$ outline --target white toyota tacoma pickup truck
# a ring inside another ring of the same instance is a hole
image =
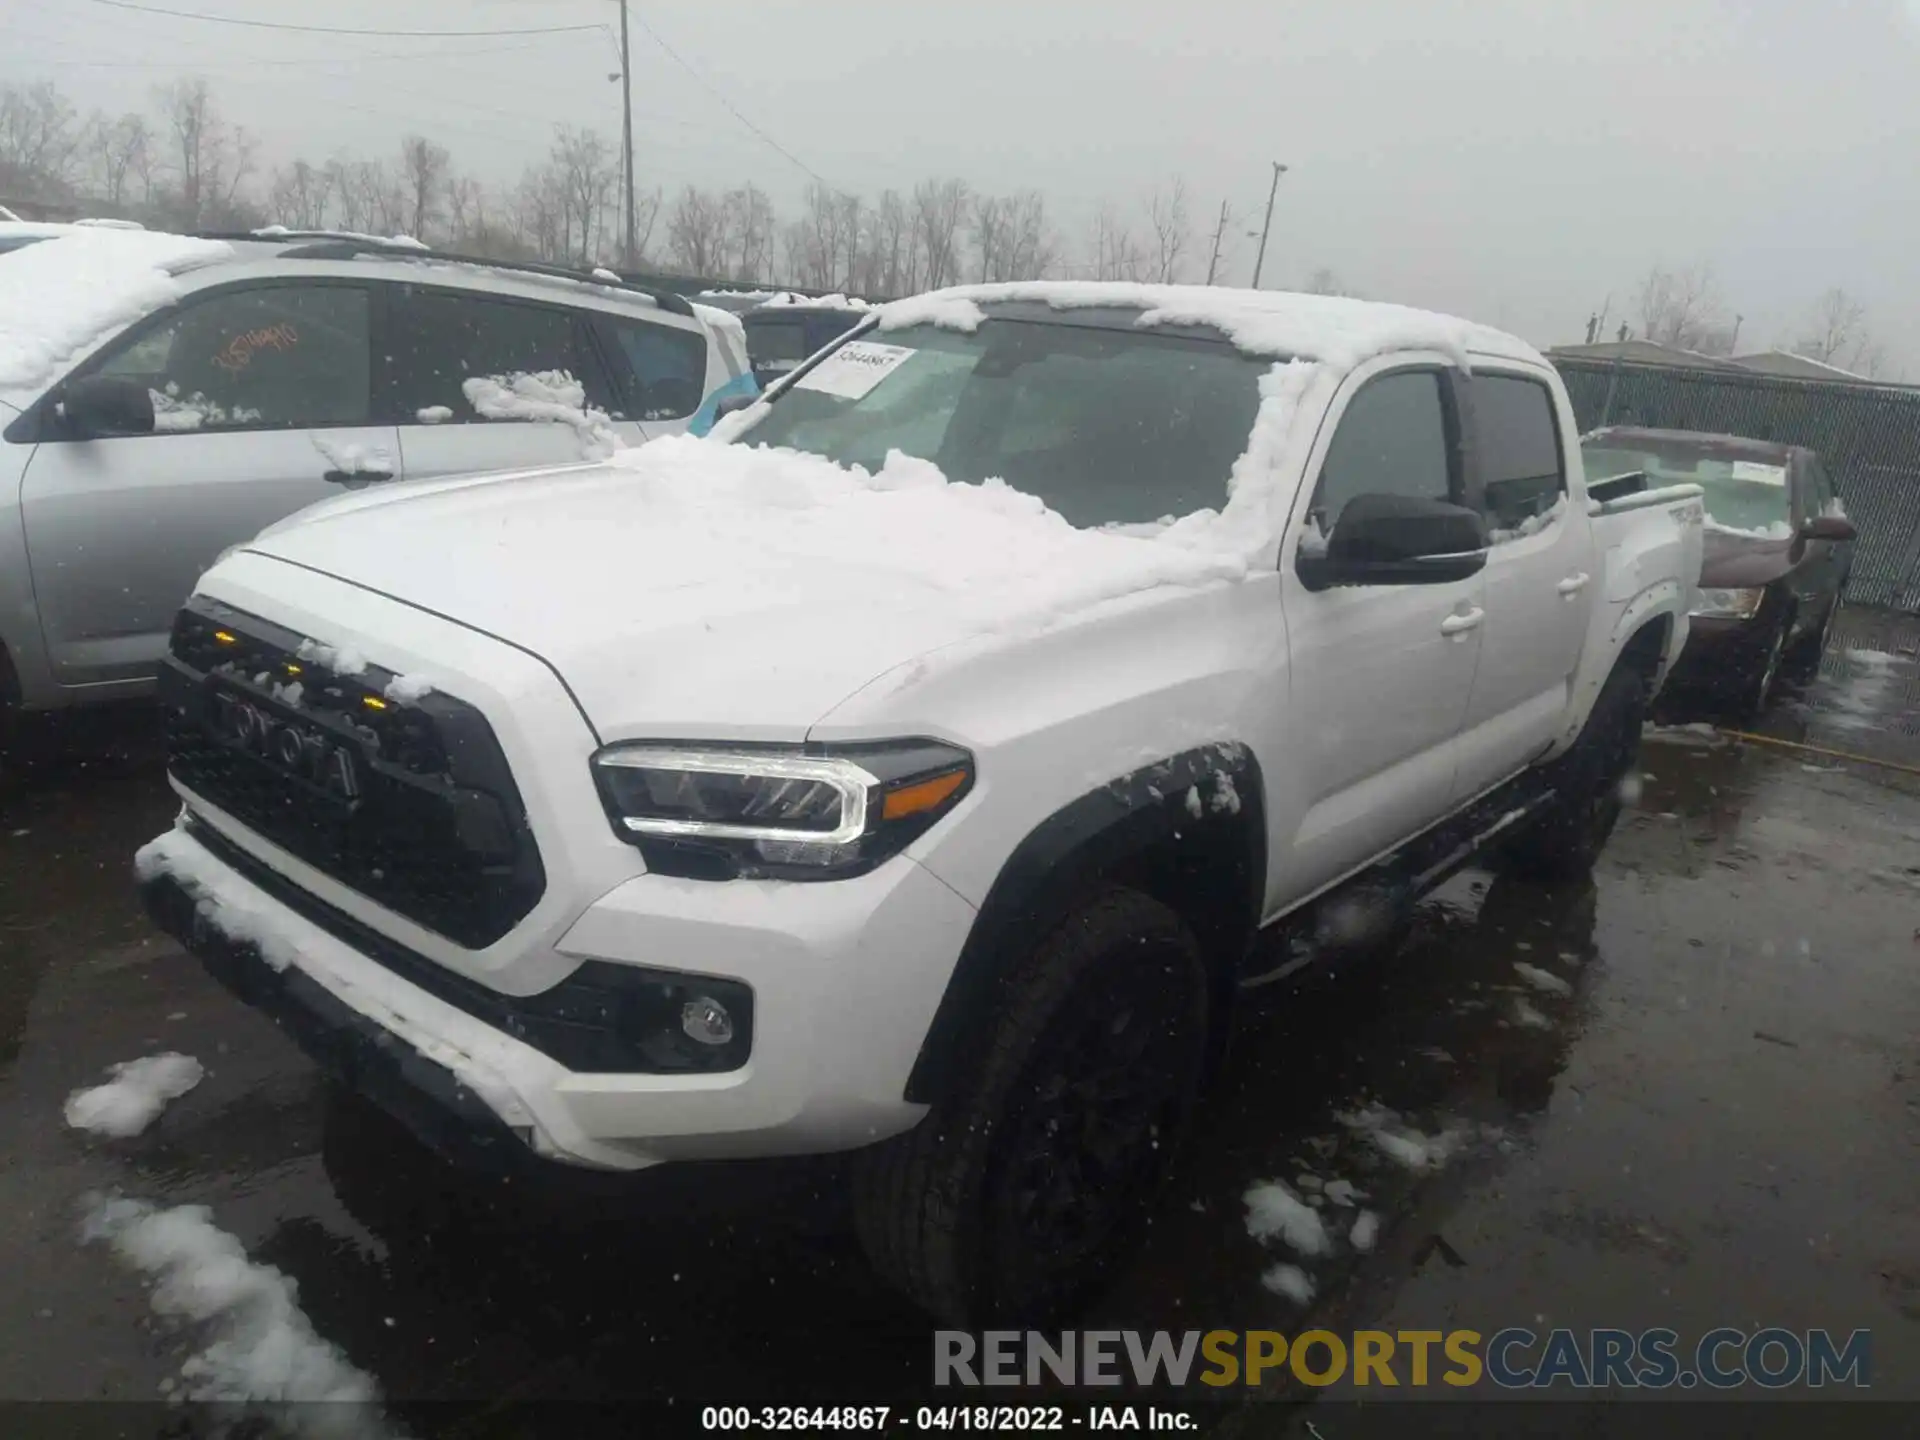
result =
[[[697,1158],[851,1151],[858,1223],[877,1268],[934,1313],[956,1321],[1057,1311],[1083,1290],[1153,1196],[1244,994],[1325,952],[1334,906],[1399,909],[1483,850],[1547,876],[1584,872],[1615,821],[1647,704],[1685,641],[1703,528],[1697,487],[1648,491],[1642,475],[1587,482],[1567,397],[1551,366],[1519,339],[1440,315],[1345,300],[1179,287],[1043,284],[956,289],[889,305],[705,440],[665,439],[600,464],[373,489],[308,510],[222,558],[177,618],[162,684],[179,823],[136,857],[151,914],[321,1060],[437,1142],[619,1170]]]

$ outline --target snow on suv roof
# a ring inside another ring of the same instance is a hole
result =
[[[235,251],[224,242],[152,231],[102,227],[82,227],[21,249],[7,258],[0,293],[0,391],[39,387],[70,359],[111,332],[175,297],[181,291],[176,276],[183,271],[233,258]]]
[[[981,307],[998,302],[1041,302],[1055,309],[1098,308],[1140,309],[1140,324],[1197,325],[1216,328],[1248,354],[1316,361],[1346,369],[1390,349],[1427,349],[1443,353],[1469,369],[1471,354],[1544,363],[1537,351],[1521,339],[1474,322],[1399,305],[1293,292],[1110,282],[1037,281],[952,287],[881,306],[879,328],[889,330],[925,323],[971,331],[986,317]]]

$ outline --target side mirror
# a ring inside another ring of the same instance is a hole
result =
[[[1843,516],[1822,515],[1808,518],[1802,525],[1799,532],[1802,539],[1840,543],[1854,540],[1857,535],[1857,528],[1851,520]]]
[[[1322,554],[1310,554],[1303,545],[1296,563],[1302,582],[1312,591],[1341,586],[1447,583],[1467,578],[1485,568],[1488,544],[1484,520],[1477,511],[1447,502],[1383,494],[1355,496],[1344,508]]]
[[[723,397],[716,403],[715,412],[716,419],[747,409],[760,400],[762,395],[756,394],[735,393]]]
[[[155,416],[150,389],[144,384],[115,377],[91,376],[73,382],[62,391],[58,403],[58,413],[76,438],[89,439],[125,435],[151,434],[155,428]]]

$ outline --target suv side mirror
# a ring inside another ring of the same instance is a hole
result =
[[[1447,583],[1473,576],[1486,566],[1488,544],[1484,520],[1477,511],[1448,502],[1386,494],[1366,494],[1355,497],[1345,505],[1322,554],[1309,554],[1303,545],[1296,568],[1307,589],[1318,590],[1339,586]]]
[[[1843,516],[1821,515],[1808,518],[1799,529],[1801,539],[1840,543],[1854,540],[1857,535],[1857,528],[1851,520]]]
[[[74,381],[61,392],[57,409],[62,418],[76,438],[89,439],[125,435],[151,434],[156,426],[151,392],[145,384],[114,377],[92,376]]]

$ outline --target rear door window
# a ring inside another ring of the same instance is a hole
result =
[[[626,410],[612,390],[594,347],[585,315],[557,306],[405,285],[394,287],[386,349],[389,401],[398,423],[478,422],[488,418],[476,403],[491,392],[468,386],[470,381],[489,380],[503,385],[516,376],[539,376],[555,382],[553,393],[564,394],[572,384],[581,387],[586,405],[610,412]]]
[[[1566,492],[1564,458],[1550,389],[1543,383],[1531,378],[1478,373],[1471,378],[1477,448],[1484,489],[1483,505],[1490,533],[1496,538],[1515,538],[1514,532],[1540,528],[1527,523],[1548,515]]]

